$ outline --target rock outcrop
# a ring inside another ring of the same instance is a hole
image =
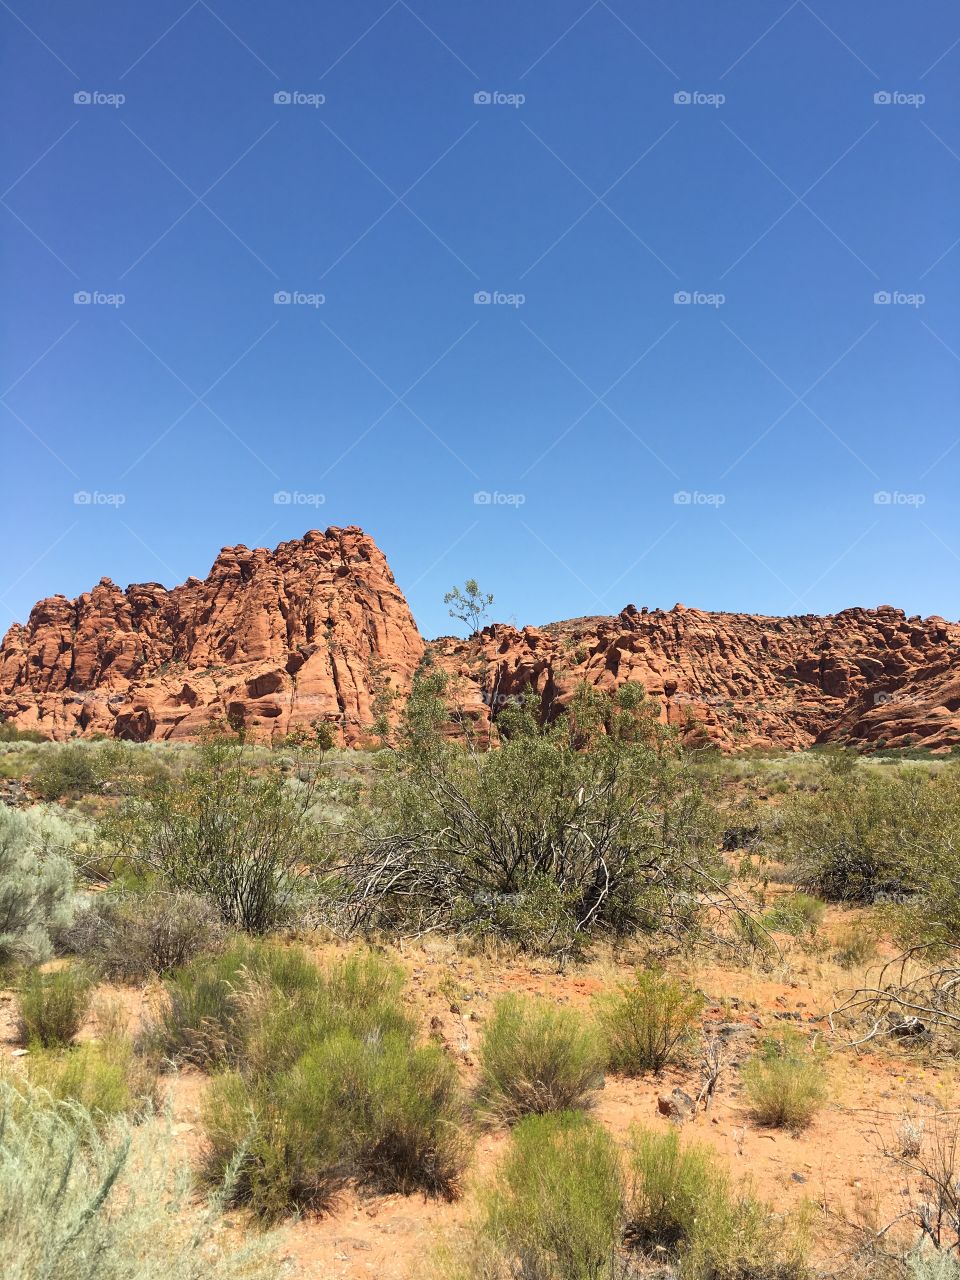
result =
[[[99,732],[134,740],[194,737],[212,718],[239,718],[257,737],[268,737],[320,718],[337,723],[343,743],[357,744],[374,718],[373,702],[382,690],[407,690],[423,650],[422,638],[381,551],[362,530],[352,527],[312,531],[271,551],[241,545],[222,549],[206,579],[191,578],[171,591],[155,583],[131,585],[123,592],[107,578],[75,601],[58,596],[38,602],[25,625],[13,625],[0,648],[0,713],[22,728],[36,728],[56,739]]]
[[[616,617],[585,617],[520,631],[500,624],[488,627],[471,643],[445,637],[431,646],[436,661],[453,677],[459,704],[483,735],[498,707],[527,688],[535,692],[547,717],[564,707],[581,681],[608,691],[629,680],[640,683],[659,701],[661,718],[697,739],[705,736],[729,751],[752,747],[797,749],[832,740],[900,747],[916,745],[940,750],[960,742],[960,626],[938,618],[908,618],[894,607],[852,608],[831,616],[770,617],[706,612],[678,605],[669,611],[626,608]]]
[[[239,718],[258,739],[282,734],[318,718],[334,722],[344,745],[364,743],[380,693],[406,694],[425,652],[454,677],[452,696],[485,736],[499,707],[525,690],[535,691],[547,718],[562,710],[581,680],[610,691],[626,680],[641,682],[659,703],[661,717],[694,740],[708,738],[729,751],[751,747],[796,749],[827,741],[946,749],[960,743],[960,624],[908,616],[891,607],[849,609],[832,616],[769,617],[706,612],[677,605],[669,611],[626,608],[616,617],[588,617],[520,630],[495,623],[469,642],[446,637],[425,645],[381,551],[359,528],[310,532],[273,550],[224,547],[205,580],[191,578],[171,591],[153,582],[120,589],[107,579],[74,601],[58,596],[38,602],[25,625],[12,626],[0,647],[0,716],[58,739],[101,733],[138,740],[194,737],[212,718]]]

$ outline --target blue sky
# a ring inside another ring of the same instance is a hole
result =
[[[471,575],[496,595],[495,616],[521,624],[640,605],[801,614],[893,602],[911,613],[957,615],[960,358],[960,11],[946,0],[700,2],[652,6],[620,0],[495,0],[479,6],[428,0],[101,3],[15,0],[0,7],[4,111],[0,381],[5,487],[0,629],[55,591],[75,596],[106,574],[119,583],[204,576],[222,544],[273,545],[313,527],[359,523],[380,542],[425,634],[449,631],[442,592]]]

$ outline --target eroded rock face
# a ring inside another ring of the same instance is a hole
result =
[[[271,551],[238,546],[222,550],[208,576],[168,590],[155,583],[131,585],[124,592],[107,579],[73,602],[60,595],[37,603],[25,626],[12,626],[0,647],[0,715],[58,739],[99,732],[136,740],[194,737],[213,718],[236,716],[261,740],[320,718],[333,721],[347,746],[365,742],[378,693],[387,688],[405,697],[424,652],[453,676],[453,697],[484,739],[502,703],[530,688],[538,695],[545,716],[556,715],[583,680],[608,691],[627,680],[640,682],[659,703],[661,717],[696,740],[707,737],[725,749],[800,748],[842,737],[856,743],[946,749],[960,742],[960,625],[938,618],[908,618],[895,608],[849,609],[833,616],[767,617],[699,611],[679,605],[668,611],[625,608],[617,617],[585,617],[522,631],[495,623],[472,641],[441,638],[426,647],[381,551],[360,528],[314,530]]]
[[[850,609],[831,616],[767,617],[706,612],[678,605],[668,611],[639,611],[631,604],[616,617],[587,617],[520,631],[500,624],[486,628],[474,643],[444,638],[430,645],[436,661],[456,679],[456,699],[483,737],[498,706],[527,688],[535,691],[547,716],[565,706],[581,680],[608,691],[628,680],[641,683],[660,702],[662,720],[688,731],[692,739],[705,735],[725,749],[803,747],[840,738],[862,743],[946,748],[960,742],[960,626],[938,618],[908,618],[895,608]]]
[[[60,596],[38,602],[25,626],[12,626],[0,648],[0,712],[23,728],[37,728],[55,738],[99,732],[136,740],[193,737],[214,717],[236,716],[260,739],[319,718],[334,720],[346,745],[358,743],[374,718],[373,702],[382,687],[407,691],[424,647],[415,622],[380,549],[360,528],[314,530],[271,551],[241,545],[222,549],[205,581],[194,578],[169,591],[157,583],[135,584],[122,591],[107,578],[73,602]]]

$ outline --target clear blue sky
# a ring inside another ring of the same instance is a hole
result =
[[[496,595],[495,616],[522,624],[643,604],[793,614],[891,602],[911,612],[958,617],[960,422],[960,10],[948,0],[748,1],[652,5],[618,0],[261,2],[14,0],[3,4],[2,456],[5,464],[0,630],[48,593],[79,594],[105,573],[119,583],[204,576],[222,544],[273,545],[313,527],[357,523],[378,539],[427,636],[450,629],[441,595],[470,574]],[[274,303],[275,292],[324,296],[322,305]],[[477,291],[525,298],[476,304]],[[326,98],[276,103],[275,94]]]

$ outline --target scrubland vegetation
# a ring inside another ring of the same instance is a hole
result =
[[[643,1276],[701,1280],[796,1280],[844,1273],[881,1280],[956,1280],[960,1274],[960,762],[946,757],[887,762],[838,749],[752,758],[685,749],[638,687],[624,685],[613,699],[586,689],[548,726],[522,700],[499,709],[495,744],[480,742],[445,677],[426,667],[395,724],[373,726],[368,752],[336,752],[325,727],[265,746],[221,725],[199,744],[45,743],[6,730],[0,741],[0,773],[17,786],[0,816],[0,1222],[4,1277],[251,1277],[306,1274],[278,1224],[336,1222],[348,1203],[434,1205],[436,1228],[391,1274],[454,1280],[618,1280]],[[812,1173],[782,1165],[794,1192],[788,1208],[756,1150],[761,1139],[807,1154],[829,1148],[855,1111],[871,1113],[877,1140],[842,1185],[874,1188],[876,1204],[834,1202]],[[879,1085],[869,1107],[846,1108],[852,1084],[866,1071],[924,1074],[921,1118]],[[188,1088],[194,1120],[173,1121]]]

